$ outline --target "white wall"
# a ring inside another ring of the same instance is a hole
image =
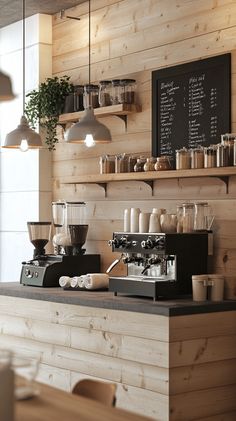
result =
[[[34,249],[28,241],[27,221],[51,220],[51,154],[46,150],[33,150],[23,153],[17,150],[0,149],[0,281],[18,281],[20,276],[21,262],[31,258]],[[0,103],[0,140],[2,146],[7,133],[16,128],[18,124],[23,111],[22,94],[23,85],[22,40],[22,20],[0,30],[0,69],[10,75],[13,85],[14,92],[17,96],[14,101]],[[52,16],[38,14],[26,19],[26,92],[36,88],[43,79],[51,76],[52,51]]]

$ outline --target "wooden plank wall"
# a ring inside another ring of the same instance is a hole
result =
[[[236,311],[218,313],[171,317],[115,310],[95,308],[0,296],[0,347],[11,349],[25,355],[38,358],[40,362],[38,380],[69,391],[80,378],[92,377],[117,383],[117,406],[152,417],[158,421],[234,421],[236,416]]]
[[[224,182],[218,179],[195,179],[155,181],[153,195],[150,186],[141,182],[108,183],[106,198],[103,188],[97,185],[63,185],[63,177],[73,175],[99,172],[98,159],[103,153],[114,154],[124,152],[128,153],[149,154],[151,150],[151,70],[232,51],[232,131],[236,130],[235,96],[236,88],[236,51],[236,2],[231,0],[141,0],[137,2],[133,0],[92,0],[92,56],[91,77],[94,82],[107,78],[134,77],[138,81],[137,100],[142,106],[142,112],[128,117],[127,132],[122,121],[115,116],[101,119],[110,128],[112,135],[112,143],[108,145],[98,145],[94,148],[88,149],[82,145],[64,144],[63,133],[59,128],[60,143],[53,155],[54,199],[77,200],[84,200],[88,203],[89,231],[87,246],[88,251],[101,253],[104,271],[114,258],[107,244],[107,240],[111,238],[113,231],[122,229],[123,210],[128,207],[139,207],[145,211],[149,211],[154,207],[165,207],[170,211],[175,211],[176,205],[186,200],[195,200],[208,199],[216,216],[213,228],[215,235],[214,259],[211,271],[222,273],[226,276],[226,297],[236,297],[236,222],[235,217],[236,195],[236,177],[230,177],[228,193]],[[53,26],[53,75],[70,75],[74,84],[88,83],[88,3],[86,2],[67,12],[81,17],[81,21],[62,20],[55,15]],[[120,265],[113,273],[124,273],[125,269]]]

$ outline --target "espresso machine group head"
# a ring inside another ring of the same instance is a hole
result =
[[[117,232],[113,233],[113,239],[109,241],[113,252],[120,252],[122,261],[127,265],[127,276],[110,277],[109,290],[114,292],[114,294],[121,293],[151,297],[155,300],[160,297],[164,297],[168,298],[191,294],[192,274],[198,274],[207,273],[208,267],[208,237],[209,233],[205,231],[200,232],[186,233],[135,233]]]

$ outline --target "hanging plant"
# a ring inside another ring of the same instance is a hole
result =
[[[55,146],[58,141],[56,130],[60,114],[62,113],[66,96],[74,91],[74,86],[69,81],[70,77],[68,76],[47,78],[46,81],[40,84],[38,90],[33,90],[26,95],[29,99],[25,108],[25,113],[32,128],[34,129],[38,122],[40,127],[46,129],[46,137],[45,141],[50,151],[55,150]]]

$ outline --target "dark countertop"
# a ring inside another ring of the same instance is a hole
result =
[[[166,300],[159,300],[155,302],[149,298],[143,298],[120,295],[115,297],[112,292],[106,291],[79,291],[67,290],[65,291],[61,288],[44,288],[28,286],[24,286],[18,283],[0,283],[0,295],[7,296],[18,297],[28,299],[47,301],[68,304],[85,306],[108,309],[128,311],[169,316],[173,316],[224,311],[236,310],[236,300],[226,300],[219,302],[193,302],[190,297],[178,299]]]

